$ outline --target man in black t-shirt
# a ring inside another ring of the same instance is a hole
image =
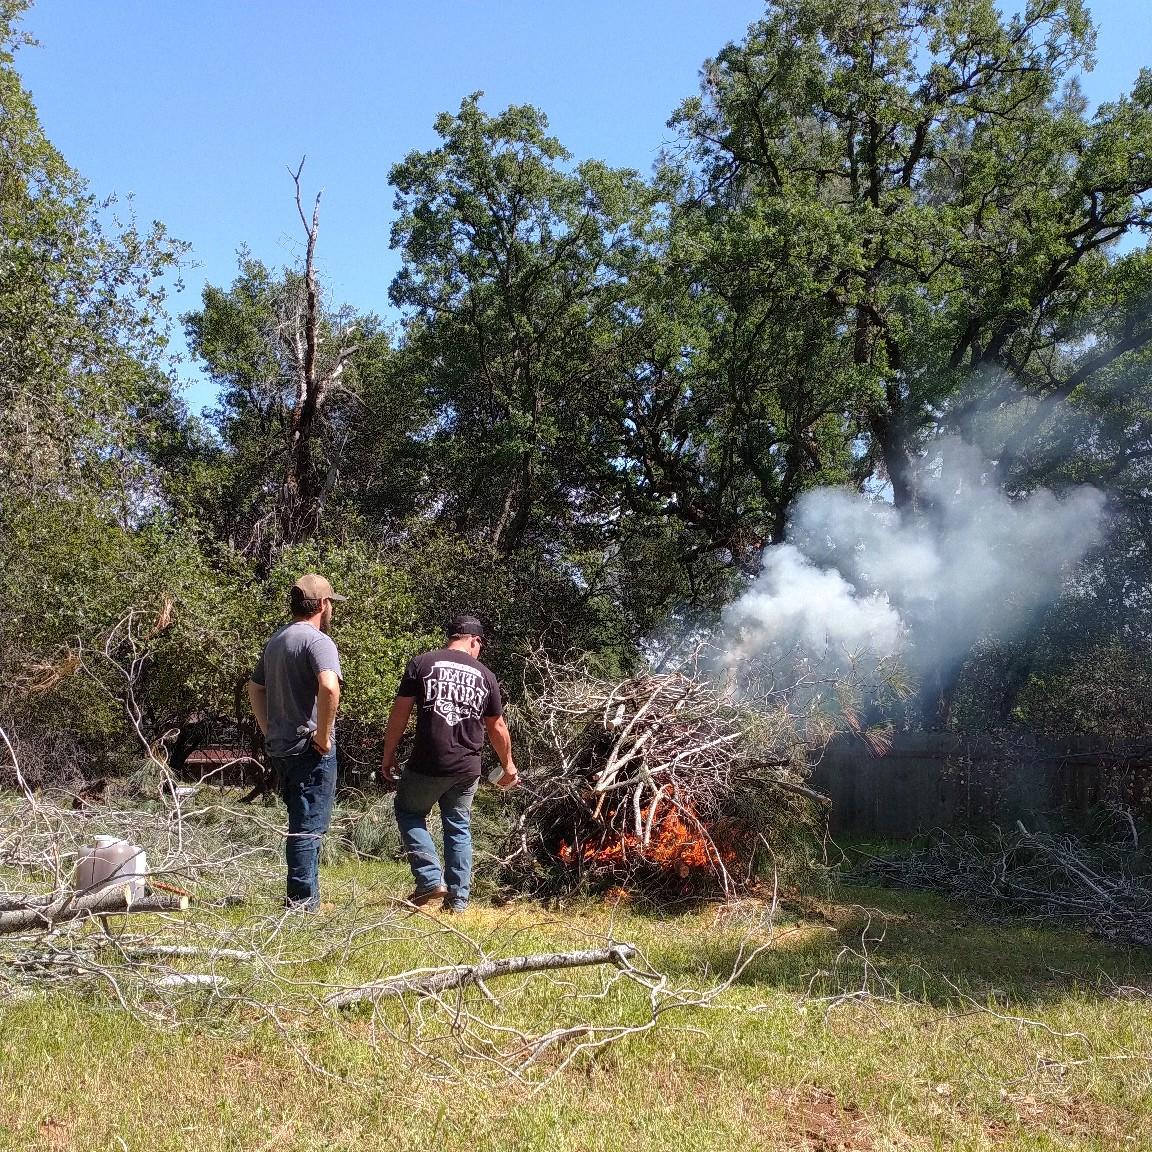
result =
[[[450,622],[446,646],[417,656],[407,664],[387,723],[380,775],[386,783],[398,781],[395,805],[397,823],[416,886],[408,900],[421,907],[441,902],[445,910],[462,911],[468,904],[472,862],[470,812],[481,774],[481,755],[486,734],[503,768],[495,784],[504,790],[515,786],[518,774],[512,758],[510,735],[502,715],[501,690],[493,673],[477,659],[485,638],[482,623],[472,615],[459,615]],[[416,732],[413,750],[402,775],[397,772],[396,751],[414,706],[416,710]],[[435,805],[440,807],[445,856],[443,869],[427,827],[427,817]]]

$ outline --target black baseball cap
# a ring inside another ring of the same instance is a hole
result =
[[[447,626],[447,635],[451,637],[467,635],[474,636],[481,639],[485,638],[484,626],[478,618],[470,614],[457,614],[450,619]]]

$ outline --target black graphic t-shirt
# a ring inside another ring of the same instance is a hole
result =
[[[416,657],[408,663],[397,693],[399,697],[415,698],[417,717],[415,744],[407,769],[426,775],[470,778],[479,777],[486,729],[484,719],[502,716],[502,700],[498,681],[488,668],[463,651],[451,649],[437,649]]]

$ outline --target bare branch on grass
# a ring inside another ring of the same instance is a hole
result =
[[[1152,883],[1145,874],[1137,842],[1088,844],[1070,835],[1031,832],[1019,822],[1013,830],[997,830],[987,838],[936,832],[922,849],[901,856],[883,857],[859,853],[863,861],[857,875],[896,887],[920,888],[938,891],[992,915],[1024,918],[1081,929],[1118,944],[1152,946]]]
[[[626,943],[603,949],[564,953],[553,953],[504,958],[477,964],[451,966],[444,968],[414,970],[329,996],[325,1002],[331,1007],[342,1008],[357,1004],[410,994],[431,996],[472,984],[476,986],[491,1000],[485,981],[510,975],[603,964],[621,965],[637,954],[636,948]]]
[[[699,988],[680,987],[610,932],[597,936],[548,914],[506,937],[496,951],[463,920],[444,920],[412,908],[400,899],[364,893],[315,918],[273,907],[282,890],[279,830],[250,810],[211,805],[181,812],[181,836],[172,834],[172,813],[162,808],[71,811],[37,796],[41,821],[30,819],[27,802],[12,798],[0,827],[0,874],[51,881],[50,838],[65,867],[95,830],[110,828],[140,844],[194,897],[189,911],[177,916],[113,916],[106,893],[3,893],[8,907],[24,901],[25,930],[0,937],[0,998],[17,999],[48,990],[61,996],[107,999],[153,1028],[196,1027],[239,1038],[268,1025],[299,1058],[322,1075],[346,1076],[325,1067],[314,1040],[333,1032],[358,1045],[397,1047],[447,1081],[484,1074],[496,1082],[511,1077],[536,1087],[563,1073],[577,1059],[654,1028],[675,1011],[688,1014],[716,1003],[768,944],[772,911],[758,915],[738,949],[731,973]],[[577,947],[573,951],[523,956],[501,955],[522,931]],[[372,974],[393,957],[414,953],[431,962],[427,968]],[[100,909],[96,931],[91,917],[52,918],[57,908],[89,909]],[[337,1005],[362,1001],[370,1010],[368,1017],[335,1011]],[[244,898],[249,904],[239,917],[225,906],[224,895]],[[547,1027],[525,1005],[549,1003]],[[598,962],[609,974],[570,966]]]

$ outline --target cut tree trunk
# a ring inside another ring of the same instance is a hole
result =
[[[131,913],[185,911],[189,906],[188,896],[151,895],[138,900],[132,900],[130,886],[117,886],[84,895],[70,893],[46,903],[43,897],[29,897],[27,904],[21,907],[11,907],[13,900],[7,897],[8,909],[0,912],[0,934],[48,930],[60,924],[83,917]]]

